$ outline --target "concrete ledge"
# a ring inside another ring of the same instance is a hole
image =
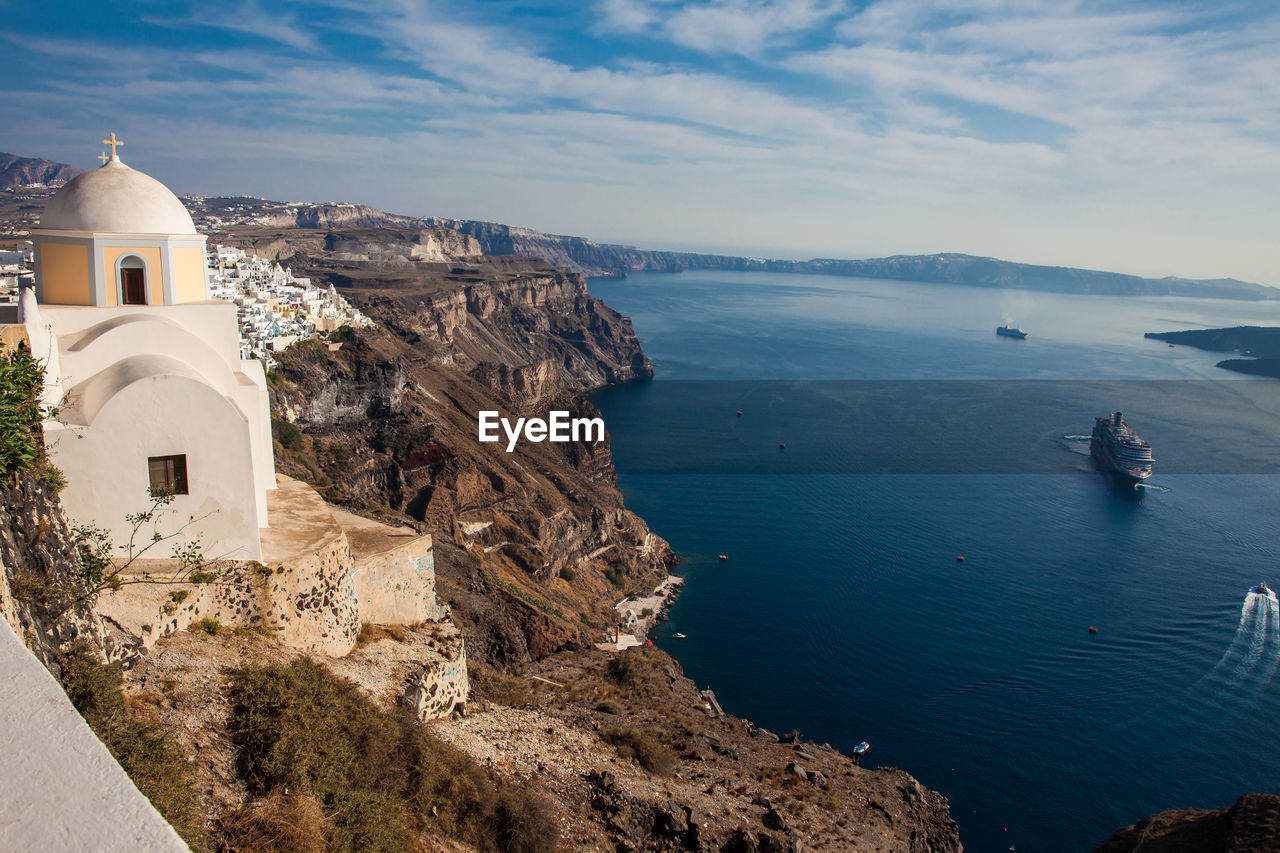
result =
[[[6,789],[0,800],[0,849],[17,853],[53,853],[57,851],[102,851],[126,853],[187,853],[188,847],[134,785],[74,708],[59,684],[14,634],[8,623],[0,618],[0,774]]]

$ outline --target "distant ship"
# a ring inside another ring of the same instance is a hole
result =
[[[1019,339],[1026,339],[1027,333],[1016,327],[1011,327],[1002,325],[997,327],[996,332],[997,335]]]
[[[1268,595],[1270,591],[1265,582],[1261,582],[1250,589],[1250,593]]]
[[[1115,473],[1127,479],[1139,481],[1147,479],[1151,475],[1154,460],[1149,444],[1143,440],[1123,421],[1121,412],[1115,412],[1110,418],[1096,417],[1090,445],[1091,455]]]

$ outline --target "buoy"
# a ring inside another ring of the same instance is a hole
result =
[[[1090,626],[1088,630],[1090,634],[1097,634],[1099,629],[1095,626]]]
[[[955,558],[957,562],[963,562],[965,561],[965,557],[963,555],[959,555]]]

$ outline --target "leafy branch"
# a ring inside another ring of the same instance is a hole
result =
[[[75,524],[71,529],[80,557],[80,579],[83,584],[82,591],[58,611],[57,616],[91,600],[104,590],[118,590],[127,585],[143,583],[156,584],[201,584],[216,581],[218,572],[207,569],[207,559],[199,541],[185,541],[187,529],[212,515],[192,516],[178,528],[168,533],[160,533],[157,518],[176,496],[170,488],[149,490],[151,502],[147,509],[124,516],[130,527],[125,555],[118,558],[114,556],[110,531],[91,524]],[[130,569],[141,560],[155,554],[166,542],[171,544],[170,557],[178,562],[178,571],[170,577],[157,578],[145,571],[131,573]]]

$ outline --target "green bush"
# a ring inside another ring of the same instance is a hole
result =
[[[64,687],[73,704],[137,787],[195,852],[207,849],[205,824],[206,814],[195,788],[194,767],[186,762],[170,736],[156,723],[130,710],[123,694],[121,673],[118,666],[102,663],[86,643],[78,643],[57,657]]]
[[[64,472],[56,466],[51,464],[46,464],[41,474],[41,478],[46,486],[55,497],[67,486],[67,482]]]
[[[285,448],[291,450],[300,450],[303,446],[303,434],[294,424],[279,418],[272,418],[272,424],[274,437]]]
[[[560,570],[559,575],[561,578],[568,582],[573,582],[577,577],[577,571],[567,565]]]
[[[0,356],[0,474],[7,475],[20,470],[29,470],[44,459],[44,452],[41,423],[46,413],[40,403],[40,396],[43,390],[44,368],[23,348]]]
[[[222,626],[217,618],[207,617],[190,622],[189,630],[194,631],[201,631],[209,635],[216,636],[221,632]]]
[[[606,570],[605,575],[608,580],[619,590],[624,589],[626,584],[626,579],[624,571],[621,567],[615,566]]]

